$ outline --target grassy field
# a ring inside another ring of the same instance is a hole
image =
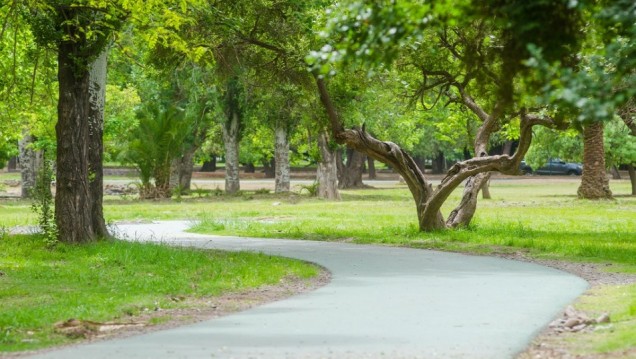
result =
[[[264,285],[275,284],[293,277],[304,279],[318,274],[317,267],[299,261],[251,253],[235,253],[177,248],[152,244],[107,241],[81,246],[57,245],[53,248],[47,247],[38,235],[4,235],[0,238],[0,353],[34,349],[67,343],[77,339],[55,332],[54,323],[74,318],[96,322],[112,321],[125,322],[144,312],[161,310],[159,320],[164,321],[170,320],[170,314],[165,309],[181,308],[200,304],[189,299],[204,298],[214,304],[214,296],[246,290]]]
[[[533,177],[529,178],[494,180],[491,186],[492,200],[480,200],[476,216],[469,229],[424,233],[418,232],[414,204],[406,187],[342,191],[343,201],[331,202],[294,194],[289,195],[257,194],[248,191],[233,197],[212,195],[201,198],[185,198],[181,201],[140,201],[129,199],[106,198],[105,213],[109,221],[156,219],[190,219],[198,223],[193,230],[201,233],[371,243],[481,253],[516,251],[521,250],[538,257],[607,264],[608,270],[636,273],[636,197],[626,196],[630,188],[629,181],[612,181],[611,185],[617,199],[611,201],[589,201],[577,199],[575,195],[580,178]],[[582,301],[581,305],[593,312],[611,310],[614,321],[612,331],[586,340],[585,352],[612,351],[636,346],[636,286],[598,288],[594,296],[597,300]],[[0,218],[5,226],[33,223],[35,218],[29,214],[29,204],[19,201],[6,201],[0,204]],[[456,191],[444,209],[447,214],[458,199],[460,192]]]

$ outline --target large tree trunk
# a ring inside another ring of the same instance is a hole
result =
[[[317,175],[318,189],[317,196],[323,198],[331,200],[340,200],[341,198],[337,185],[338,183],[336,153],[329,146],[329,137],[327,133],[321,133],[318,137],[318,145],[321,156],[320,160],[318,164]]]
[[[631,183],[631,194],[634,196],[636,196],[636,171],[634,165],[635,164],[629,164],[628,167],[628,171]]]
[[[288,134],[285,126],[280,123],[276,125],[275,132],[275,193],[290,192],[290,173],[289,150]]]
[[[103,213],[103,135],[106,81],[108,49],[106,48],[102,52],[94,61],[91,65],[89,75],[90,80],[89,87],[90,94],[89,123],[89,152],[88,156],[89,164],[89,179],[90,193],[92,202],[91,207],[91,215],[94,233],[97,237],[105,237],[109,236]]]
[[[612,193],[610,189],[605,166],[605,157],[603,139],[603,123],[594,123],[584,126],[584,143],[583,166],[583,172],[581,180],[581,184],[577,191],[579,198],[592,199],[612,199]]]
[[[56,175],[55,219],[59,235],[59,240],[69,243],[78,243],[91,241],[96,238],[92,216],[93,210],[89,179],[89,112],[91,107],[89,91],[90,75],[88,70],[76,65],[77,45],[69,42],[63,42],[59,45],[58,54],[58,83],[59,89],[58,112],[58,121],[56,125],[57,150]]]
[[[347,156],[346,163],[343,159],[342,151],[337,151],[338,175],[338,189],[358,188],[363,187],[362,177],[363,167],[365,160],[365,155],[359,152],[349,148],[347,151]]]
[[[33,136],[26,131],[23,131],[23,136],[19,143],[19,158],[21,173],[21,198],[32,198],[32,192],[35,186],[38,173],[43,165],[43,155],[42,151],[35,151],[32,147],[34,140]]]

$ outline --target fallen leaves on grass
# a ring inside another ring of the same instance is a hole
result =
[[[78,338],[80,337],[87,338],[100,334],[114,331],[126,328],[136,328],[145,326],[145,323],[129,322],[131,323],[107,322],[103,323],[76,319],[72,318],[65,321],[58,322],[54,324],[55,331],[58,333],[63,334],[69,337]]]

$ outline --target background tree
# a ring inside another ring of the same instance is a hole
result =
[[[586,45],[577,57],[581,59],[579,63],[563,63],[546,60],[541,50],[537,49],[533,50],[533,58],[527,63],[543,75],[540,101],[556,107],[582,126],[585,146],[583,158],[584,168],[581,185],[578,191],[579,197],[591,199],[603,199],[612,197],[607,180],[603,142],[603,128],[605,123],[612,120],[617,110],[630,99],[634,97],[636,81],[636,17],[635,12],[636,6],[632,1],[616,0],[599,5],[594,3],[579,4],[587,11],[587,23],[580,27],[580,32],[588,34]]]

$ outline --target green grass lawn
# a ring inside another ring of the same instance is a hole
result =
[[[155,219],[190,219],[199,221],[194,232],[263,237],[357,242],[482,253],[523,250],[535,256],[569,260],[613,264],[604,268],[618,271],[636,273],[636,197],[626,196],[630,189],[629,181],[611,181],[612,190],[617,195],[614,201],[590,201],[577,199],[575,195],[580,179],[540,177],[493,181],[491,186],[492,200],[480,200],[474,221],[468,229],[427,233],[418,232],[414,203],[406,187],[342,191],[343,201],[331,202],[305,196],[244,193],[240,196],[212,196],[201,198],[185,198],[181,201],[143,201],[109,198],[105,202],[105,213],[108,221]],[[595,296],[604,300],[580,304],[589,306],[591,311],[612,310],[614,323],[613,331],[605,336],[596,336],[597,342],[588,339],[589,351],[617,350],[636,346],[636,285],[618,288],[612,287],[598,289]],[[29,205],[21,201],[0,202],[0,218],[5,226],[33,223],[35,219],[29,212]],[[448,213],[459,198],[461,189],[454,193],[443,210]]]
[[[236,253],[177,248],[162,245],[109,241],[80,246],[59,244],[49,249],[38,235],[5,235],[0,238],[0,352],[27,350],[66,343],[73,340],[54,331],[54,323],[72,318],[100,322],[114,320],[123,321],[146,310],[175,308],[186,304],[173,298],[206,298],[280,282],[286,277],[308,278],[317,274],[317,267],[299,261],[251,253]]]

